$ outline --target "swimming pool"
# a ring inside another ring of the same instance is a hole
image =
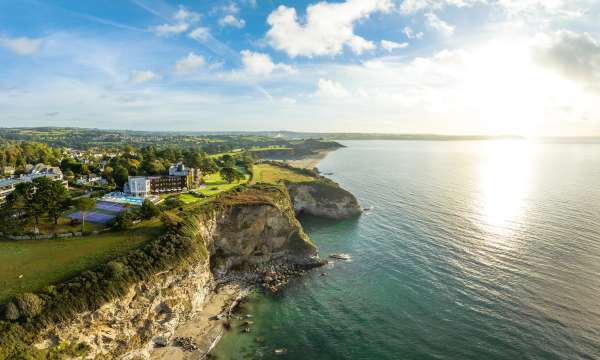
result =
[[[107,194],[99,200],[112,203],[135,205],[133,206],[141,206],[146,198],[155,203],[160,199],[158,196],[150,196],[145,198],[132,196],[122,193],[113,193],[115,192]]]

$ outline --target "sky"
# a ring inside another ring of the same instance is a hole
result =
[[[218,0],[113,0],[109,1],[35,0],[0,0],[0,127],[35,126],[65,126],[113,129],[197,131],[258,130],[294,130],[299,131],[460,134],[508,134],[537,136],[600,136],[600,0],[360,0],[332,1]]]

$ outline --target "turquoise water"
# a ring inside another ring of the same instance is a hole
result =
[[[337,262],[330,268],[318,270],[291,284],[278,296],[258,295],[245,308],[255,322],[251,334],[241,333],[237,327],[225,336],[214,352],[218,359],[288,358],[297,359],[600,359],[600,145],[554,144],[532,144],[524,142],[432,142],[356,141],[344,143],[349,146],[329,155],[319,166],[323,172],[333,172],[332,178],[356,195],[364,206],[374,208],[359,219],[339,223],[310,218],[301,219],[307,232],[319,246],[322,256],[342,252],[352,254],[352,262]],[[287,355],[274,355],[274,348],[287,348]]]

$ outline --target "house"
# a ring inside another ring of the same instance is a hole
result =
[[[75,184],[80,185],[86,185],[90,184],[97,185],[106,185],[107,181],[104,179],[96,175],[92,174],[88,176],[84,175],[80,176],[75,182]]]
[[[30,165],[25,167],[30,170],[27,174],[21,175],[18,177],[0,180],[0,205],[6,201],[6,197],[15,190],[16,186],[21,183],[30,182],[34,179],[40,177],[47,177],[53,180],[61,182],[65,187],[68,187],[68,183],[64,181],[62,172],[59,167],[54,167],[44,164],[38,164],[34,166]]]

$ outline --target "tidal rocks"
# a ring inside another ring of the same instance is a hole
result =
[[[181,348],[185,351],[188,352],[192,352],[198,350],[198,345],[193,341],[195,340],[191,337],[178,337],[174,339],[174,341],[175,345]]]
[[[310,263],[296,264],[282,263],[273,265],[268,269],[263,271],[261,285],[263,289],[271,291],[272,293],[276,293],[289,282],[292,278],[301,276],[305,274],[307,270],[327,264],[327,260],[315,259],[315,261]]]

